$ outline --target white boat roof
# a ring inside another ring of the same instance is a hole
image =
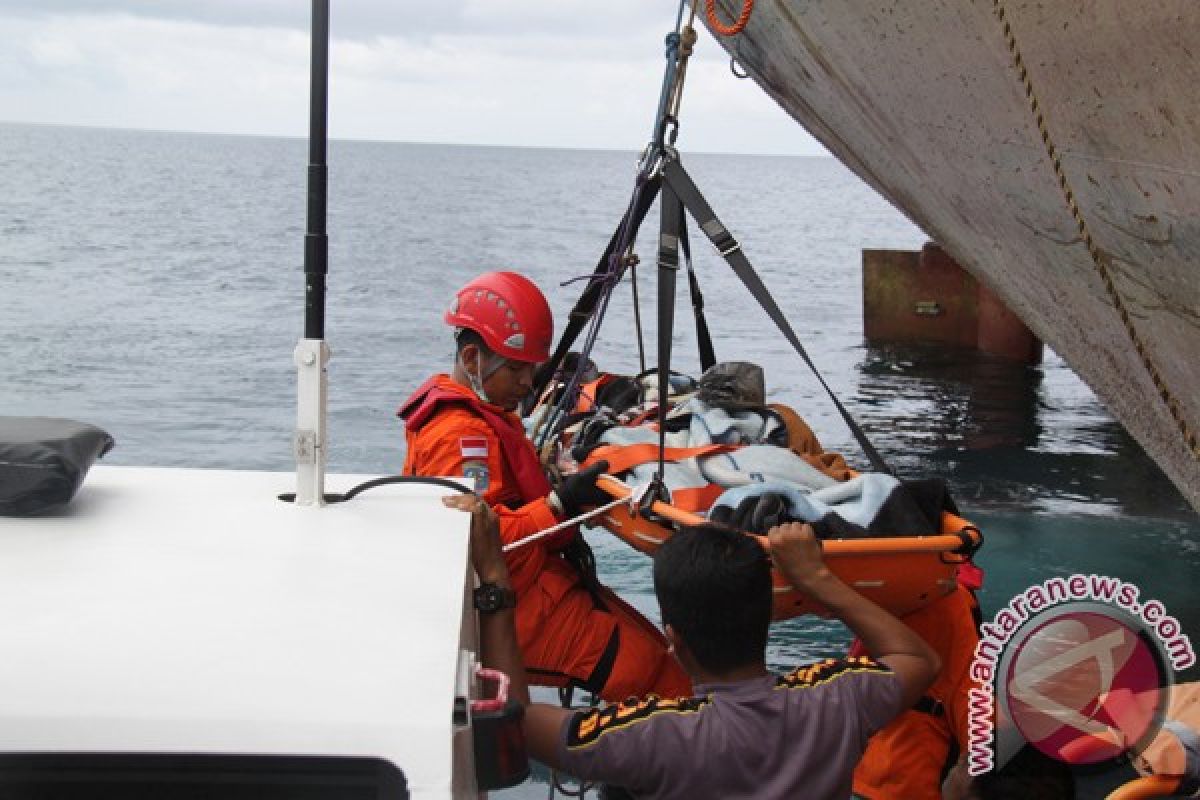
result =
[[[409,484],[376,488],[348,502],[318,509],[281,502],[276,495],[293,489],[294,477],[285,473],[96,466],[70,507],[58,515],[24,519],[0,518],[0,732],[0,752],[178,752],[377,756],[400,766],[414,795],[450,789],[453,701],[463,635],[468,563],[468,517],[439,503],[447,488]],[[341,492],[371,476],[329,476],[327,490]]]

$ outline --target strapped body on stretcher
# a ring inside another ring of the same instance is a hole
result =
[[[761,369],[742,361],[715,365],[697,381],[679,374],[671,375],[660,469],[657,375],[631,377],[603,374],[582,385],[572,413],[553,423],[553,404],[543,401],[526,422],[534,442],[548,438],[540,452],[567,473],[604,459],[629,492],[660,479],[665,492],[653,509],[606,514],[597,521],[634,547],[651,553],[676,525],[710,519],[759,536],[781,521],[805,521],[814,526],[836,571],[855,573],[860,589],[898,613],[922,606],[954,589],[954,569],[978,543],[978,531],[958,517],[941,481],[903,481],[883,472],[856,473],[840,455],[824,452],[808,425],[788,406],[766,404]],[[786,617],[810,611],[784,583],[777,583],[776,617]],[[555,437],[545,437],[547,427],[559,430]],[[837,555],[855,556],[855,564],[842,560]]]

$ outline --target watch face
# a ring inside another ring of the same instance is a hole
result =
[[[482,611],[489,612],[497,610],[499,606],[500,599],[495,586],[481,586],[477,591],[475,596],[477,608]]]
[[[495,612],[505,608],[515,607],[515,592],[492,584],[483,584],[474,591],[474,604],[479,611],[487,613]]]

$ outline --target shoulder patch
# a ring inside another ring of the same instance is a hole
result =
[[[489,446],[487,437],[477,436],[459,438],[460,455],[465,459],[487,459],[489,454]]]
[[[463,477],[471,481],[476,492],[484,492],[489,488],[490,482],[490,475],[487,463],[482,461],[467,461],[463,463]]]
[[[694,713],[700,711],[712,701],[707,697],[690,697],[671,699],[651,695],[644,698],[631,698],[620,703],[589,711],[576,713],[568,724],[566,745],[570,749],[585,748],[595,743],[605,734],[637,724],[658,715]]]
[[[832,681],[844,675],[865,672],[883,673],[887,674],[892,671],[885,665],[867,657],[854,657],[843,659],[829,659],[796,669],[776,679],[776,689],[798,689],[815,687]]]

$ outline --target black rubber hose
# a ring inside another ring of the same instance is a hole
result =
[[[324,494],[324,502],[328,504],[343,502],[347,501],[367,490],[384,485],[404,483],[417,483],[440,486],[458,491],[465,494],[475,494],[472,490],[455,481],[445,478],[402,475],[393,475],[369,480],[352,488],[343,494],[330,493]],[[285,493],[278,496],[280,500],[287,502],[295,502],[295,493]]]

